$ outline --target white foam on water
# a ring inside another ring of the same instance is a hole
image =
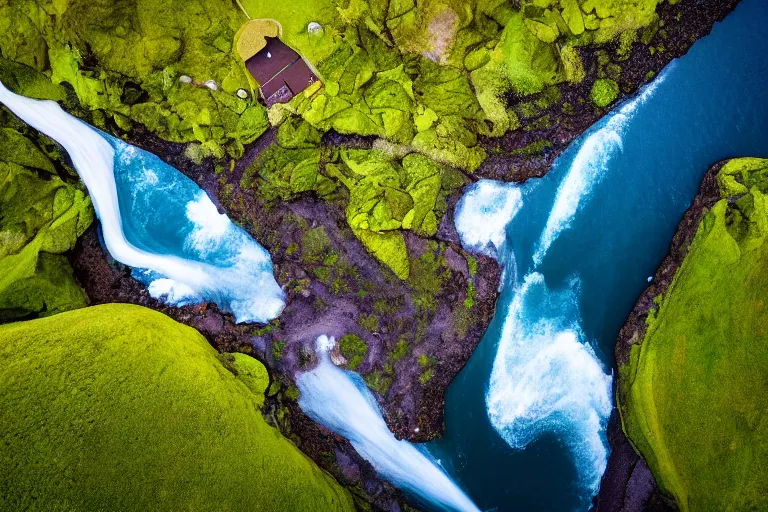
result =
[[[486,396],[487,413],[493,426],[511,447],[521,449],[545,433],[553,433],[567,445],[573,456],[582,487],[595,494],[606,465],[608,450],[603,428],[612,410],[611,393],[611,377],[604,373],[602,366],[581,332],[576,293],[572,290],[555,293],[548,290],[541,273],[531,273],[524,278],[507,310]]]
[[[468,250],[498,259],[506,241],[506,227],[523,205],[522,194],[518,185],[511,183],[503,183],[490,180],[480,180],[467,188],[455,209],[454,222],[463,246]]]
[[[333,338],[321,336],[317,340],[317,347],[320,363],[314,370],[298,375],[297,384],[300,392],[299,405],[304,412],[315,421],[349,440],[357,452],[374,466],[379,474],[400,488],[417,496],[429,503],[446,510],[480,512],[467,496],[434,461],[431,457],[404,440],[397,440],[387,426],[375,399],[358,374],[337,368],[331,361],[327,351],[336,344]]]
[[[584,138],[573,160],[565,178],[559,185],[554,203],[544,231],[539,239],[533,259],[536,265],[540,265],[550,246],[559,235],[569,227],[574,216],[582,204],[584,199],[589,196],[593,187],[601,181],[614,155],[622,150],[623,146],[622,138],[627,127],[638,107],[645,103],[664,79],[663,73],[653,82],[645,86],[637,96],[624,104],[617,110],[609,114],[604,124]]]
[[[579,484],[590,497],[596,493],[607,463],[608,449],[605,427],[613,407],[611,397],[611,376],[606,373],[583,332],[578,307],[579,291],[574,281],[572,289],[553,292],[548,289],[543,275],[534,269],[518,285],[516,269],[510,267],[511,275],[502,280],[514,296],[507,309],[485,398],[489,420],[501,437],[513,448],[522,449],[546,433],[553,434],[568,447],[579,475]],[[613,155],[622,150],[622,136],[635,112],[652,94],[664,77],[660,76],[655,82],[645,87],[638,96],[610,114],[605,123],[582,141],[567,173],[558,188],[546,225],[537,242],[533,262],[538,267],[557,236],[568,228],[581,205],[608,169]],[[469,187],[456,207],[455,223],[463,246],[468,250],[496,257],[505,268],[516,264],[514,254],[503,254],[507,236],[506,227],[523,206],[523,195],[519,186],[483,180]]]
[[[243,265],[257,260],[268,261],[265,251],[240,230],[230,229],[233,239],[246,243],[242,253],[247,255],[225,268],[168,254],[156,254],[136,247],[128,241],[123,231],[114,172],[116,151],[96,130],[63,111],[59,105],[52,101],[30,99],[13,93],[0,82],[0,101],[26,123],[55,140],[64,147],[88,190],[101,226],[107,250],[117,261],[151,275],[150,293],[172,304],[187,304],[193,297],[215,302],[225,311],[233,312],[238,322],[266,322],[278,316],[284,307],[284,295],[269,269],[260,267],[253,272]],[[204,218],[201,214],[197,219],[201,240],[209,241],[221,230],[224,223],[219,217]],[[139,151],[126,145],[119,156],[126,165]],[[209,210],[204,200],[198,200],[199,205],[192,207],[194,217]]]
[[[149,282],[148,291],[152,297],[162,300],[167,303],[181,306],[200,303],[204,300],[196,294],[195,290],[183,283],[179,283],[167,278],[159,278]]]
[[[224,238],[232,228],[232,221],[225,215],[219,213],[216,207],[207,194],[201,190],[194,201],[190,201],[186,206],[186,217],[196,226],[186,239],[185,244],[197,252],[203,257],[218,250]]]

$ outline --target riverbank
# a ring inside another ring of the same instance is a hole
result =
[[[716,22],[721,21],[737,6],[739,0],[728,0],[720,2],[664,2],[657,6],[658,23],[642,33],[641,39],[632,43],[628,50],[622,50],[618,41],[600,48],[582,47],[579,51],[587,77],[579,84],[561,83],[554,97],[547,91],[529,98],[522,98],[511,95],[508,99],[521,119],[522,129],[509,132],[501,138],[480,137],[480,143],[490,156],[473,175],[494,180],[522,182],[532,177],[544,176],[558,157],[574,139],[595,123],[621,101],[635,94],[642,85],[651,81],[673,60],[684,55],[697,40],[708,35]],[[606,78],[614,80],[618,86],[616,99],[602,109],[590,100],[590,93],[595,81]]]
[[[645,338],[648,315],[658,307],[657,298],[665,295],[684,260],[693,239],[705,214],[720,198],[716,177],[725,162],[720,162],[709,168],[702,181],[701,187],[690,208],[686,211],[670,244],[669,251],[654,275],[649,285],[640,297],[619,333],[615,351],[616,363],[619,367],[628,364],[630,348]],[[608,438],[611,449],[607,467],[602,479],[599,493],[594,502],[594,512],[639,512],[649,510],[663,511],[676,509],[674,503],[660,493],[658,486],[647,464],[635,450],[622,428],[618,410],[614,409],[608,428]]]
[[[738,159],[718,163],[709,168],[703,179],[700,189],[690,208],[686,212],[670,245],[669,252],[657,270],[649,286],[642,294],[619,334],[616,349],[616,360],[620,371],[616,386],[624,422],[619,417],[619,409],[615,410],[609,428],[609,439],[612,449],[610,458],[594,508],[597,512],[610,511],[678,510],[678,504],[667,494],[661,492],[648,464],[636,450],[643,446],[646,456],[652,455],[647,442],[636,436],[634,443],[627,438],[627,428],[633,428],[633,435],[640,436],[640,431],[631,425],[637,421],[630,418],[630,414],[642,416],[643,411],[637,411],[638,405],[632,405],[632,411],[628,410],[630,387],[635,385],[640,347],[648,343],[649,329],[659,314],[663,303],[673,296],[675,300],[688,289],[682,283],[676,287],[682,290],[670,290],[681,278],[679,274],[684,264],[690,266],[701,263],[700,259],[688,262],[695,239],[705,237],[708,229],[701,224],[707,218],[711,226],[716,222],[713,207],[724,198],[736,206],[747,193],[735,195],[724,188],[725,181],[720,173],[729,162],[737,163]],[[728,343],[730,351],[717,352],[718,348],[714,343],[709,346],[708,366],[719,368],[717,380],[724,386],[729,382],[725,374],[729,358],[739,358],[739,343],[732,339]],[[655,466],[656,476],[678,500],[684,500],[683,508],[688,509],[689,501],[694,502],[715,498],[694,494],[687,498],[675,476]],[[685,393],[679,413],[689,403],[698,403],[695,395]],[[734,226],[730,231],[738,237],[745,231],[737,227],[739,215],[733,218]],[[679,315],[666,318],[667,325],[677,325],[683,320]],[[706,401],[716,401],[717,390],[705,391]],[[735,177],[738,184],[750,182],[745,173]],[[723,474],[720,481],[743,479],[732,474]],[[694,360],[700,352],[691,349],[684,359]],[[701,304],[701,315],[718,315]],[[681,364],[673,371],[681,377],[685,372],[685,366]],[[742,399],[726,390],[730,403]],[[726,422],[730,425],[734,423],[733,414],[738,412],[728,412]],[[749,296],[750,291],[745,283],[739,292]],[[688,461],[677,461],[683,469],[677,473],[685,472]],[[742,298],[729,296],[724,300],[735,303]],[[749,269],[746,274],[758,275],[759,268]],[[704,421],[718,421],[716,412]],[[754,249],[755,241],[749,247],[742,250],[746,252]],[[732,451],[738,449],[739,443],[730,445]],[[754,326],[746,325],[747,332],[753,332]],[[726,485],[722,490],[723,496],[729,492]],[[727,428],[720,418],[720,429]],[[646,391],[642,396],[651,401]],[[737,372],[746,371],[742,365]],[[665,360],[656,365],[671,363]],[[653,460],[663,457],[658,453]],[[755,477],[754,470],[751,476],[747,480]],[[701,259],[700,250],[696,257]],[[707,480],[701,475],[700,481]],[[701,432],[703,438],[709,437]]]

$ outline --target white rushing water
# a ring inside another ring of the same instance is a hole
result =
[[[604,434],[604,426],[612,410],[611,393],[611,377],[603,371],[603,367],[582,332],[578,310],[578,282],[573,281],[567,290],[554,291],[547,288],[543,274],[533,272],[525,276],[507,310],[486,396],[486,405],[489,418],[494,427],[511,447],[521,449],[545,433],[553,433],[564,442],[570,451],[579,475],[580,486],[592,495],[596,492],[607,461],[608,451]]]
[[[534,257],[534,262],[539,265],[553,242],[561,232],[568,228],[583,199],[589,195],[592,188],[599,183],[607,170],[614,154],[622,150],[622,138],[626,127],[639,107],[649,98],[664,79],[663,73],[656,80],[645,86],[637,96],[609,114],[607,120],[601,127],[590,134],[583,140],[564,180],[560,183],[554,204],[547,222],[546,227],[539,240]]]
[[[578,471],[581,487],[594,494],[606,465],[608,452],[604,434],[604,425],[611,412],[611,377],[604,372],[602,366],[581,331],[578,307],[578,281],[574,279],[565,290],[553,291],[548,289],[543,275],[534,269],[517,282],[515,256],[510,247],[503,251],[508,223],[523,206],[521,186],[480,181],[470,187],[457,206],[455,219],[465,249],[498,257],[506,272],[502,287],[512,291],[513,297],[504,313],[504,321],[485,398],[489,420],[501,437],[513,448],[522,449],[545,433],[555,434],[568,447]],[[486,221],[486,212],[490,210],[498,213]]]
[[[199,247],[198,259],[183,258],[171,252],[157,253],[140,248],[130,242],[125,235],[115,174],[116,157],[121,165],[146,165],[142,174],[143,187],[162,187],[151,165],[164,165],[155,157],[117,140],[114,148],[101,133],[65,112],[56,102],[30,99],[13,93],[0,82],[0,101],[26,123],[63,145],[88,190],[101,226],[105,244],[110,254],[118,261],[139,271],[153,296],[175,305],[198,303],[206,300],[216,302],[222,310],[232,312],[238,322],[249,321],[266,322],[278,316],[284,307],[284,294],[274,279],[268,253],[225,216],[219,213],[203,191],[179,213],[195,224],[189,244]],[[236,256],[223,264],[204,261],[204,253],[214,248],[227,246],[233,243],[240,244]],[[172,193],[166,199],[172,201]]]
[[[357,452],[374,466],[378,473],[398,487],[441,509],[456,511],[480,511],[470,499],[430,457],[406,441],[396,439],[385,423],[375,399],[359,375],[336,367],[331,361],[328,352],[335,344],[334,339],[322,336],[317,339],[317,350],[320,362],[314,370],[301,374],[296,381],[300,392],[299,405],[304,412],[315,421],[349,440]]]
[[[518,185],[513,183],[502,183],[490,180],[480,180],[468,188],[457,204],[454,222],[464,248],[468,250],[498,259],[505,246],[506,240],[506,227],[522,206],[522,194]]]
[[[622,150],[622,136],[635,111],[650,97],[663,79],[663,75],[641,91],[639,95],[612,113],[593,131],[586,134],[559,185],[545,225],[536,244],[531,267],[523,277],[517,275],[517,264],[528,266],[529,262],[517,262],[507,238],[507,229],[512,219],[525,206],[523,190],[529,185],[506,184],[483,180],[469,187],[455,209],[455,223],[463,246],[468,250],[497,258],[505,269],[503,285],[512,297],[504,313],[504,321],[485,398],[489,420],[501,437],[513,448],[522,449],[546,433],[554,434],[568,447],[579,475],[580,486],[591,496],[595,494],[607,463],[608,451],[605,426],[612,410],[611,381],[582,330],[579,303],[580,292],[578,276],[573,277],[562,289],[549,289],[546,277],[538,268],[555,240],[568,228],[579,209],[609,169],[613,156]]]

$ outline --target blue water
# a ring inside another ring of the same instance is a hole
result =
[[[278,316],[284,307],[284,293],[273,277],[270,254],[224,214],[219,213],[207,194],[188,178],[153,155],[97,130],[67,113],[55,102],[32,99],[13,93],[0,82],[0,101],[22,120],[59,143],[67,151],[74,166],[89,192],[100,226],[106,248],[116,260],[133,268],[133,275],[146,284],[150,295],[173,305],[196,304],[206,302],[216,303],[222,311],[232,313],[237,322],[266,322]]]
[[[680,219],[697,192],[702,176],[711,164],[731,156],[768,156],[768,10],[763,0],[744,0],[725,21],[714,26],[713,32],[665,70],[642,103],[632,114],[606,117],[572,144],[543,179],[531,180],[520,187],[520,206],[508,225],[500,259],[508,268],[494,319],[478,349],[447,392],[446,438],[431,444],[429,448],[481,508],[505,510],[584,510],[589,506],[604,441],[601,376],[610,380],[614,345],[620,327],[663,258]],[[528,369],[543,368],[537,379],[522,383]],[[494,371],[497,378],[507,371],[507,380],[490,381]],[[557,222],[559,208],[564,222]]]
[[[233,313],[238,321],[254,321],[265,322],[275,317],[282,308],[283,294],[273,277],[273,268],[269,253],[224,214],[219,213],[207,194],[193,181],[154,155],[100,132],[114,150],[114,174],[123,234],[131,245],[152,254],[171,255],[189,263],[196,262],[202,266],[189,265],[187,274],[191,277],[195,273],[209,273],[211,278],[196,286],[188,283],[199,283],[195,278],[188,281],[173,281],[161,272],[151,268],[134,268],[132,275],[149,287],[150,294],[176,306],[199,303],[209,300],[217,303],[222,310]]]

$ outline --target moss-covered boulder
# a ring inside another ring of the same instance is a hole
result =
[[[595,105],[602,108],[606,107],[615,101],[619,93],[619,86],[614,80],[608,79],[597,79],[590,90],[590,99]]]
[[[3,109],[0,113],[0,321],[40,314],[49,315],[85,306],[88,298],[75,280],[65,253],[74,248],[77,239],[94,220],[92,205],[81,186],[63,180],[58,174],[57,165],[67,177],[61,165],[58,150],[43,136],[33,133]],[[34,81],[27,81],[23,86],[34,91]]]
[[[245,355],[219,356],[199,333],[157,312],[131,305],[107,305],[83,309],[37,320],[0,326],[0,473],[0,510],[95,510],[354,510],[350,495],[264,420],[259,409],[268,381],[263,365]]]
[[[724,165],[717,176],[721,199],[703,216],[683,262],[664,296],[656,299],[657,307],[649,316],[643,339],[635,339],[627,363],[620,366],[618,400],[625,432],[649,464],[662,490],[673,497],[682,511],[739,510],[764,510],[768,505],[768,465],[768,366],[768,212],[768,159],[735,159]]]
[[[347,224],[370,253],[387,266],[402,280],[409,277],[409,257],[402,233],[407,230],[427,238],[436,234],[440,221],[446,212],[448,195],[467,181],[462,173],[437,163],[418,153],[411,153],[399,159],[381,150],[364,150],[348,149],[339,151],[314,148],[290,148],[300,145],[295,137],[282,138],[284,123],[278,133],[278,144],[265,151],[245,172],[241,184],[245,188],[254,188],[264,201],[288,200],[306,192],[313,192],[330,201],[342,201],[345,205]],[[291,135],[300,133],[303,128],[291,128]],[[279,146],[281,142],[289,147]]]

